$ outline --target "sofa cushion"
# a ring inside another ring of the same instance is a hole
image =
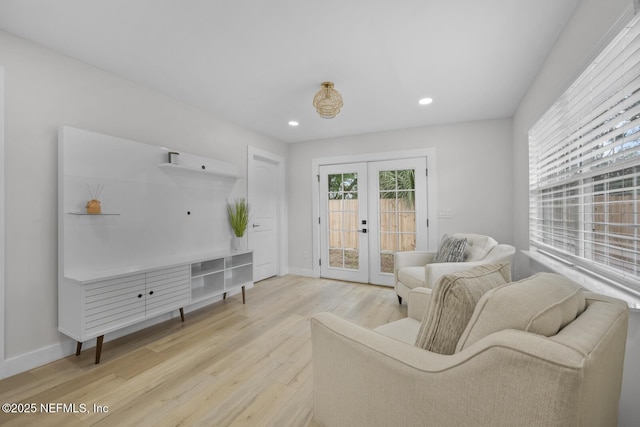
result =
[[[436,284],[432,293],[430,305],[424,316],[420,329],[416,338],[415,345],[430,351],[442,354],[453,354],[460,337],[473,313],[476,305],[484,293],[496,287],[510,282],[510,264],[485,264],[466,270],[444,275]]]
[[[408,317],[386,324],[384,324],[374,329],[374,331],[403,342],[413,345],[415,342],[421,323],[413,318]]]
[[[579,285],[560,275],[551,273],[539,273],[526,279],[487,292],[478,303],[473,314],[456,347],[456,352],[462,350],[482,338],[492,333],[506,329],[514,329],[533,333],[549,337],[556,334],[561,329],[576,318],[585,309],[585,298],[582,290]]]
[[[409,266],[407,267],[403,267],[398,270],[398,281],[410,288],[413,289],[417,287],[425,287],[425,266]]]
[[[434,263],[455,262],[461,262],[465,260],[465,252],[467,248],[467,238],[457,238],[444,235],[439,248],[433,260]]]
[[[474,234],[455,233],[451,237],[460,238],[465,238],[467,241],[467,247],[465,255],[465,261],[469,262],[478,261],[484,259],[494,246],[498,244],[496,240],[486,235]]]

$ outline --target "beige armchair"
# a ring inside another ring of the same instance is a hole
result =
[[[500,244],[494,239],[486,235],[457,233],[451,236],[458,238],[467,238],[468,244],[465,261],[459,262],[433,263],[436,253],[419,251],[399,252],[395,254],[394,279],[394,287],[400,304],[402,299],[407,297],[410,290],[419,287],[424,287],[432,289],[439,278],[446,274],[468,269],[483,264],[511,262],[515,252],[515,247],[507,244]]]
[[[311,321],[313,378],[314,384],[314,420],[324,427],[426,426],[616,426],[628,319],[628,308],[625,302],[577,289],[570,298],[559,296],[557,289],[566,287],[567,279],[557,275],[542,273],[531,278],[489,291],[478,302],[453,355],[436,354],[413,345],[420,323],[422,311],[412,305],[428,303],[429,293],[422,290],[412,291],[408,297],[409,317],[373,330],[365,329],[329,313],[316,314]]]

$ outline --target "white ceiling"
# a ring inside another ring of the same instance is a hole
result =
[[[230,121],[285,142],[293,142],[444,123],[511,117],[579,0],[322,0],[0,0],[0,28],[95,66],[170,95]],[[320,119],[311,104],[314,93],[328,79],[344,97],[344,108],[335,119]],[[428,95],[435,100],[430,106],[419,106],[417,100]],[[300,121],[299,128],[288,127],[288,120]]]

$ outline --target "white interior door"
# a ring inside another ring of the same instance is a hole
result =
[[[250,153],[248,176],[248,198],[251,210],[251,220],[248,226],[249,249],[253,249],[254,281],[259,281],[278,274],[279,249],[278,240],[278,203],[280,199],[279,188],[279,166],[278,162],[260,155]]]
[[[321,166],[319,170],[320,190],[320,233],[321,253],[320,264],[321,276],[335,279],[368,283],[368,266],[367,203],[367,167],[365,162],[357,164],[348,164]]]

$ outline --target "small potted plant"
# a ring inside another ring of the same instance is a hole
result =
[[[234,235],[231,241],[231,248],[234,250],[238,250],[243,249],[243,237],[248,225],[250,218],[250,206],[244,198],[237,198],[233,203],[227,202],[227,212],[231,228]]]

